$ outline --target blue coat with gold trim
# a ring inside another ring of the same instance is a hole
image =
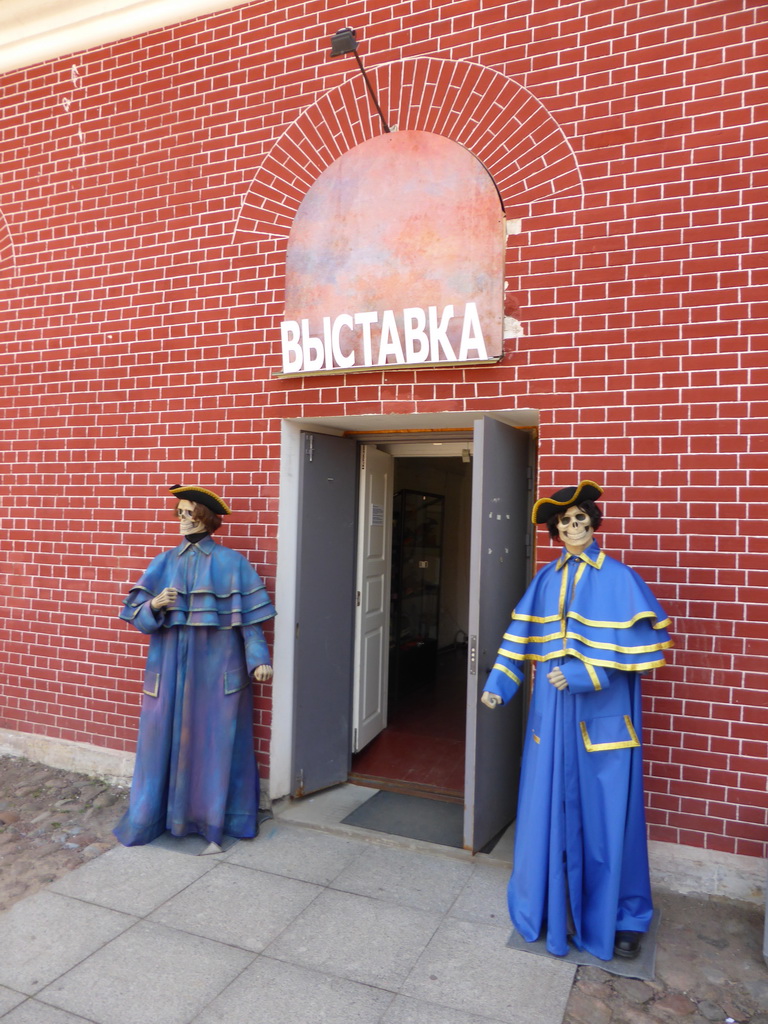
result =
[[[670,622],[644,581],[632,569],[605,555],[595,541],[577,560],[565,552],[537,574],[515,610],[484,689],[509,701],[524,679],[524,661],[538,663],[524,747],[513,871],[509,886],[509,907],[514,926],[527,941],[535,941],[546,927],[547,949],[556,956],[567,954],[569,933],[575,945],[606,961],[612,958],[616,930],[647,931],[652,915],[642,783],[640,674],[664,664],[663,651],[673,645],[666,630]],[[558,665],[569,683],[565,690],[556,689],[545,676]],[[568,902],[573,922],[566,920]]]

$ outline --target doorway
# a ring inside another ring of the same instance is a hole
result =
[[[391,535],[391,508],[395,457],[382,450],[389,434],[421,439],[426,457],[444,430],[472,439],[469,557],[467,673],[465,679],[466,730],[463,799],[464,848],[477,851],[514,819],[522,748],[523,700],[515,700],[491,712],[478,701],[511,611],[526,586],[530,561],[530,510],[532,502],[534,437],[528,413],[446,413],[443,420],[432,416],[339,418],[322,421],[283,421],[285,446],[281,462],[281,511],[277,593],[280,610],[276,623],[275,665],[291,683],[274,698],[273,795],[301,797],[349,780],[353,749],[360,751],[387,725],[389,627],[380,613],[390,608],[385,586],[392,572],[385,548]]]
[[[387,666],[386,726],[353,756],[349,778],[355,784],[464,804],[466,725],[466,689],[469,636],[468,610],[472,484],[471,435],[465,439],[429,445],[435,454],[424,455],[425,444],[416,442],[381,446],[394,456],[391,531],[389,650]]]

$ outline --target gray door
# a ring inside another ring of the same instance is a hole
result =
[[[297,565],[297,615],[295,642],[293,796],[300,796],[347,780],[351,757],[351,724],[355,606],[354,602],[357,445],[352,439],[316,433],[303,433],[299,497],[300,507]]]
[[[529,511],[531,504],[530,437],[528,433],[487,417],[475,423],[474,445],[470,593],[470,633],[465,800],[465,846],[476,853],[514,819],[517,803],[524,714],[524,696],[521,692],[508,705],[491,710],[478,702],[513,609],[526,587],[528,573]]]

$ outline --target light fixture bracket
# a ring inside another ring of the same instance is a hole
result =
[[[352,28],[346,27],[338,30],[331,38],[331,57],[336,57],[345,55],[356,52],[358,43],[357,43],[355,31]]]
[[[384,133],[390,133],[391,129],[388,125],[371,84],[366,73],[357,50],[358,45],[355,30],[349,27],[338,29],[331,38],[331,57],[345,56],[351,53],[355,58],[362,74],[369,94],[381,121]]]

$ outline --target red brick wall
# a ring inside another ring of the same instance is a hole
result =
[[[629,3],[465,0],[384,5],[306,1],[277,12],[264,2],[2,76],[0,248],[4,532],[0,536],[0,726],[123,749],[135,743],[143,643],[114,617],[127,585],[175,534],[160,497],[168,484],[197,477],[212,480],[243,514],[227,531],[230,544],[251,555],[272,587],[275,572],[280,419],[287,416],[520,408],[540,411],[540,492],[586,476],[606,485],[604,545],[641,571],[674,619],[676,646],[667,666],[645,682],[647,783],[652,838],[757,856],[765,854],[768,756],[767,532],[761,488],[768,480],[768,346],[759,301],[766,284],[766,16],[759,1]],[[491,368],[386,371],[298,380],[276,379],[286,240],[277,221],[336,152],[380,130],[351,61],[327,59],[329,35],[344,24],[352,24],[392,122],[468,139],[500,183],[508,216],[523,218],[523,232],[510,240],[507,276],[525,332]],[[271,701],[262,687],[257,731],[260,759],[267,766]],[[349,129],[330,125],[331,109],[350,119]]]

